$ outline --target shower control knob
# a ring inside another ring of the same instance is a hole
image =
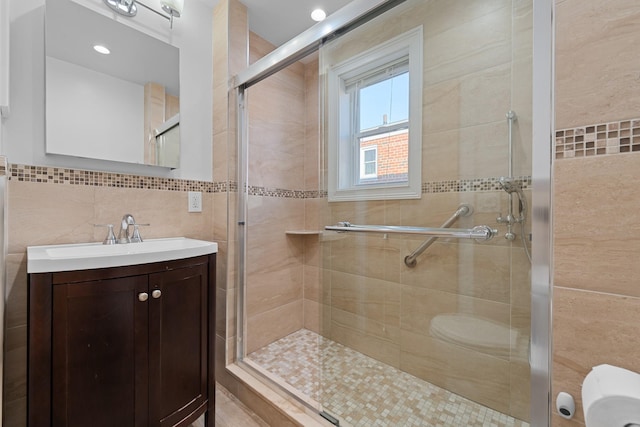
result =
[[[506,240],[511,241],[515,240],[516,236],[515,233],[511,232],[507,232],[506,234],[505,232],[505,238]]]

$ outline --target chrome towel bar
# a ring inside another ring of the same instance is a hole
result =
[[[497,233],[497,229],[493,229],[486,225],[479,225],[469,229],[445,228],[414,227],[408,226],[361,225],[355,225],[348,222],[340,222],[334,226],[325,226],[325,230],[344,232],[386,233],[395,234],[410,234],[425,235],[444,238],[473,239],[480,241],[486,241],[492,239]]]

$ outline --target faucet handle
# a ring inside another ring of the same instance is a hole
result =
[[[131,243],[139,243],[143,242],[143,240],[140,234],[139,230],[139,226],[150,226],[150,224],[139,224],[135,223],[133,224],[134,230],[130,240]]]
[[[108,233],[106,237],[103,242],[104,245],[112,245],[117,243],[117,242],[113,229],[113,224],[94,224],[95,227],[108,227]]]

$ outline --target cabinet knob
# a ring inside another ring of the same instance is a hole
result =
[[[161,294],[161,290],[157,289],[152,291],[152,297],[155,299],[160,298],[162,293]]]
[[[139,301],[143,302],[147,301],[149,297],[148,293],[144,292],[140,293],[139,292],[138,297]]]

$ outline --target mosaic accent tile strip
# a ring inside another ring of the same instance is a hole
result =
[[[500,178],[498,177],[494,177],[490,178],[483,178],[464,180],[436,181],[428,182],[422,184],[422,193],[466,192],[491,191],[497,191],[502,190],[499,182]],[[515,181],[520,184],[521,189],[527,189],[531,187],[532,180],[530,176],[521,176],[519,177],[515,177]]]
[[[34,166],[10,164],[8,174],[10,180],[29,182],[107,187],[179,191],[201,191],[207,193],[216,193],[230,191],[237,191],[237,184],[228,182],[214,182],[143,176],[127,174],[93,171],[56,167]]]
[[[282,198],[286,198],[307,199],[327,197],[327,191],[311,190],[299,190],[283,189],[254,186],[248,186],[248,194],[252,196],[258,196]]]
[[[121,188],[131,188],[176,191],[201,191],[207,193],[238,192],[238,183],[233,181],[223,182],[213,182],[155,177],[67,168],[10,164],[5,172],[11,180],[30,182],[72,185],[99,186]],[[499,178],[477,178],[479,179],[424,182],[422,185],[422,193],[496,191],[501,190],[499,183]],[[248,186],[248,194],[254,196],[303,199],[326,198],[328,194],[326,190],[303,190],[272,188],[256,186]],[[531,187],[531,176],[523,176],[515,178],[524,190]],[[0,163],[0,177],[4,169]]]
[[[301,190],[284,189],[253,186],[248,186],[248,194],[252,196],[276,197],[279,198],[286,198],[305,199],[305,191]]]
[[[410,427],[529,427],[527,423],[483,406],[368,357],[308,330],[302,329],[246,356],[251,360],[275,376],[277,380],[285,382],[322,404],[325,411],[340,418],[341,425],[347,424],[354,427]]]
[[[436,193],[457,192],[501,191],[502,189],[499,183],[500,178],[496,177],[464,180],[460,180],[438,181],[426,182],[422,184],[422,194]],[[327,191],[309,191],[282,189],[253,186],[248,186],[249,195],[257,196],[308,199],[311,198],[327,198]],[[532,181],[531,176],[522,176],[514,178],[520,185],[522,189],[530,189]]]
[[[640,118],[620,121],[611,122],[566,129],[557,130],[555,136],[555,159],[562,159],[592,156],[640,152]]]
[[[328,196],[328,192],[324,190],[315,191],[311,190],[307,190],[309,191],[305,191],[305,198],[327,198]]]

